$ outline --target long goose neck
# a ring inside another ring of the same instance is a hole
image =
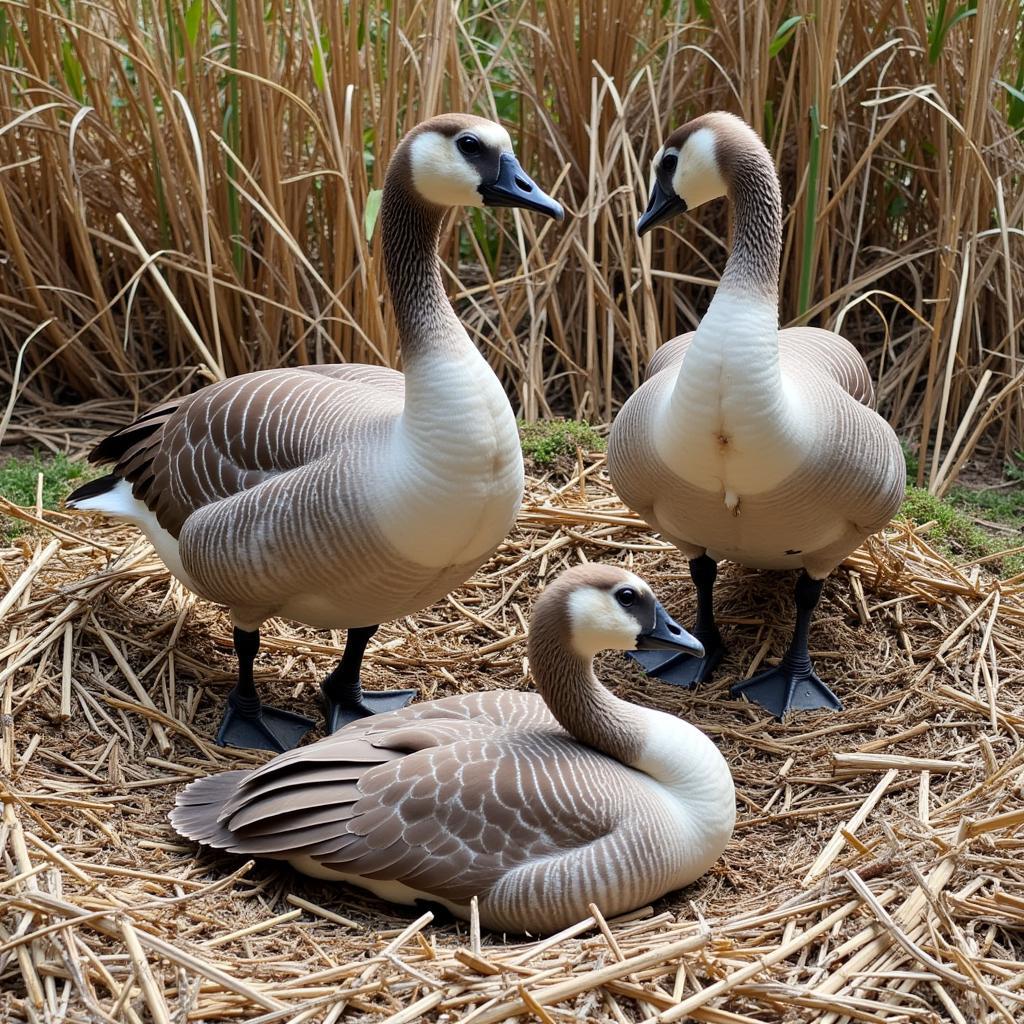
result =
[[[779,272],[782,240],[782,219],[781,196],[778,178],[769,154],[759,140],[752,138],[750,147],[731,153],[728,159],[727,178],[734,219],[734,244],[720,282],[719,290],[737,293],[777,309]]]
[[[731,809],[731,779],[711,741],[689,723],[657,710],[644,708],[617,697],[599,682],[593,670],[593,659],[576,655],[550,624],[537,625],[536,617],[530,628],[529,655],[534,684],[556,720],[577,740],[648,776],[667,787],[678,798],[686,802],[720,803],[723,796]]]
[[[419,358],[438,351],[471,344],[449,301],[442,282],[438,243],[444,209],[421,198],[412,185],[407,153],[399,151],[393,159],[385,181],[380,214],[384,263],[392,303],[396,318],[403,361],[407,371]]]
[[[721,413],[720,397],[728,390],[738,411],[738,419],[752,430],[790,430],[779,357],[778,324],[778,279],[781,248],[781,197],[774,165],[760,141],[752,137],[747,145],[731,147],[723,153],[722,168],[734,214],[734,243],[718,288],[699,326],[676,380],[671,408],[666,412],[676,432],[682,419],[695,415],[700,422],[716,425]]]
[[[535,622],[531,623],[529,638],[529,657],[534,683],[552,714],[566,730],[583,743],[627,765],[634,765],[642,754],[646,737],[641,708],[616,697],[599,682],[593,671],[593,659],[579,656],[566,643],[555,624]]]

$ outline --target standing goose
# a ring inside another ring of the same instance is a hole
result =
[[[556,931],[585,917],[593,901],[608,915],[623,913],[697,879],[719,858],[732,834],[736,799],[728,766],[710,739],[686,721],[616,698],[596,680],[592,662],[598,650],[663,648],[700,654],[701,645],[669,618],[644,581],[623,569],[590,564],[569,569],[545,590],[534,607],[529,630],[529,662],[539,694],[508,691],[477,692],[435,700],[352,723],[328,738],[277,757],[259,769],[228,772],[195,781],[180,793],[169,819],[180,835],[218,849],[282,860],[312,877],[352,883],[399,904],[433,900],[465,919],[476,894],[482,924],[493,929],[537,933]]]
[[[777,312],[782,198],[772,158],[754,131],[734,115],[717,111],[688,122],[669,137],[654,161],[655,181],[648,207],[636,226],[640,235],[677,214],[726,195],[734,208],[734,245],[717,290],[697,330],[670,341],[655,354],[645,382],[618,413],[609,438],[609,473],[622,500],[687,556],[698,599],[695,633],[707,650],[703,657],[653,655],[642,658],[649,673],[681,686],[705,681],[723,656],[722,641],[714,621],[712,594],[718,560],[726,558],[757,569],[802,569],[796,587],[797,626],[781,664],[733,687],[781,718],[789,708],[842,708],[841,702],[814,672],[807,647],[809,624],[826,576],[866,538],[886,525],[900,506],[905,488],[905,462],[895,432],[871,407],[874,389],[865,363],[851,344],[830,331],[806,327],[779,330]]]
[[[353,718],[406,704],[416,692],[362,693],[359,675],[363,653],[379,623],[417,612],[465,581],[499,544],[514,522],[525,482],[515,417],[499,381],[467,335],[444,292],[436,247],[445,209],[458,205],[523,207],[560,220],[563,208],[534,185],[516,161],[507,131],[495,123],[466,114],[447,114],[418,125],[399,145],[387,169],[380,216],[384,262],[396,318],[405,373],[367,365],[324,365],[246,373],[160,406],[99,443],[89,461],[114,464],[113,472],[74,491],[67,506],[98,511],[140,526],[172,574],[196,594],[230,608],[239,667],[238,683],[229,696],[217,742],[283,751],[295,745],[313,723],[307,717],[261,705],[252,679],[261,623],[273,615],[319,627],[349,629],[342,661],[321,685],[331,731]]]

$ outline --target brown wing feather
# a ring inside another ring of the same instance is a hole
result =
[[[871,407],[874,402],[874,388],[867,366],[859,352],[851,343],[834,332],[812,327],[794,327],[779,331],[780,362],[785,370],[789,365],[797,375],[805,375],[809,370],[818,369],[831,378],[861,404]]]
[[[686,352],[696,332],[691,331],[667,341],[656,350],[649,363],[646,372],[645,379],[649,379],[663,370],[673,367],[677,369],[682,362]]]
[[[170,818],[176,829],[187,837],[240,854],[260,854],[281,859],[306,854],[337,871],[401,881],[456,903],[486,890],[515,866],[588,845],[614,828],[606,786],[598,800],[595,782],[607,768],[607,759],[565,736],[543,708],[549,726],[537,730],[538,695],[491,691],[432,702],[429,715],[415,715],[415,707],[392,713],[277,757],[259,769],[197,780],[183,791]],[[528,733],[493,721],[503,719],[534,726]],[[566,801],[567,779],[577,797]],[[557,782],[551,768],[558,764]]]
[[[158,406],[101,441],[88,458],[96,464],[114,463],[113,475],[131,482],[133,495],[154,512],[161,526],[177,537],[186,518],[199,507],[260,485],[280,473],[303,466],[323,456],[332,441],[332,427],[352,404],[353,390],[370,389],[394,400],[394,413],[400,409],[405,380],[399,372],[380,367],[346,364],[308,366],[296,369],[259,371],[214,384],[196,393]],[[318,430],[305,429],[315,416]]]
[[[563,805],[561,788],[569,775],[576,783],[588,775],[601,775],[606,759],[554,730],[550,733],[507,734],[487,739],[467,739],[424,750],[373,770],[360,784],[366,795],[348,809],[346,828],[363,838],[323,861],[327,868],[401,882],[451,902],[463,903],[475,894],[487,893],[509,870],[591,844],[616,828],[606,802],[574,800],[571,810]],[[558,784],[552,784],[554,764],[558,764]],[[540,812],[540,807],[557,808],[551,813]]]

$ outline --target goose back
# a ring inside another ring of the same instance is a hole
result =
[[[287,860],[305,873],[358,884],[398,903],[428,898],[467,918],[470,898],[478,894],[481,923],[488,927],[513,931],[556,930],[586,916],[588,903],[596,900],[607,915],[618,914],[689,882],[719,856],[718,836],[694,871],[692,853],[708,840],[696,823],[685,821],[651,778],[575,741],[559,726],[537,694],[492,692],[443,699],[391,713],[275,759],[260,770],[202,779],[185,789],[170,817],[178,833],[222,850]],[[731,819],[731,805],[718,817]]]

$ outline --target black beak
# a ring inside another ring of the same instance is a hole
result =
[[[686,203],[672,190],[668,190],[663,187],[660,181],[656,179],[652,189],[647,208],[636,224],[637,235],[642,236],[654,227],[663,223],[686,210]]]
[[[485,205],[495,207],[512,207],[528,209],[551,217],[557,220],[563,220],[564,212],[560,204],[542,191],[529,177],[512,154],[502,152],[499,162],[499,170],[496,181],[479,185],[479,191],[484,200]]]
[[[702,644],[693,636],[670,617],[660,602],[656,602],[655,623],[651,629],[642,633],[637,637],[636,650],[674,650],[702,657],[705,652]]]

